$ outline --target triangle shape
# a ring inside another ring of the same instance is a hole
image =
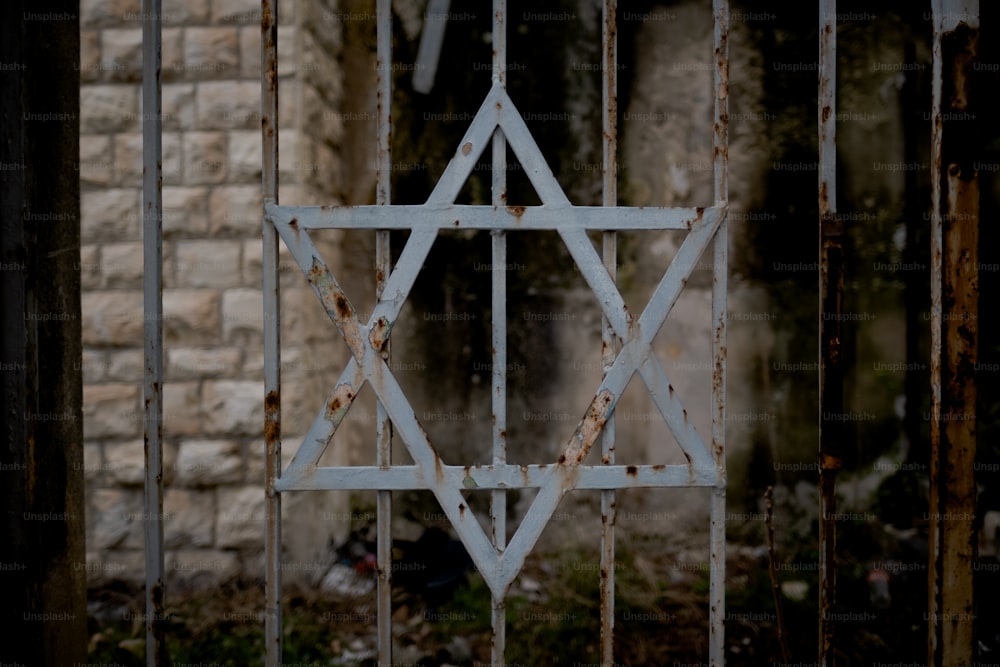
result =
[[[426,202],[427,206],[448,206],[454,204],[459,193],[485,152],[487,146],[491,146],[493,133],[499,127],[502,131],[510,148],[521,164],[528,179],[544,205],[570,206],[570,202],[560,186],[526,125],[503,86],[495,80],[491,89],[478,110],[452,158]]]
[[[542,204],[541,198],[526,174],[526,170],[509,145],[504,142],[505,152],[502,169],[505,174],[503,202],[509,206],[536,207]],[[480,156],[473,172],[463,185],[455,201],[457,205],[471,206],[475,205],[490,206],[492,202],[493,153],[495,148],[491,145],[490,149]],[[503,137],[503,129],[498,129],[494,131]]]
[[[327,397],[322,408],[314,419],[292,459],[282,473],[281,478],[291,478],[292,483],[308,475],[310,471],[320,465],[320,460],[354,403],[355,398],[367,382],[353,357],[342,372],[334,388]]]

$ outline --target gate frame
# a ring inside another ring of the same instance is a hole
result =
[[[713,158],[715,206],[695,209],[617,207],[617,57],[616,0],[603,2],[602,59],[603,207],[573,207],[559,188],[519,114],[505,92],[507,0],[493,0],[493,88],[425,206],[390,206],[391,44],[391,0],[377,0],[377,183],[376,206],[342,207],[278,206],[277,0],[262,0],[263,275],[266,472],[266,594],[265,627],[266,665],[279,666],[282,654],[280,493],[295,489],[377,490],[378,663],[391,664],[391,489],[431,488],[492,591],[493,664],[504,664],[506,592],[547,521],[535,522],[531,509],[552,513],[564,493],[575,488],[602,489],[601,608],[602,663],[613,662],[615,489],[627,487],[711,487],[709,637],[711,665],[724,663],[726,308],[728,260],[728,0],[713,0],[714,84]],[[400,309],[382,298],[388,284],[404,299],[418,271],[405,249],[394,272],[390,272],[389,228],[413,229],[407,248],[415,241],[426,256],[444,216],[460,213],[463,227],[490,230],[493,256],[493,303],[506,305],[506,229],[557,229],[601,304],[603,383],[556,465],[513,466],[506,464],[506,318],[493,318],[493,466],[444,466],[423,433],[387,367],[389,331]],[[354,354],[329,400],[282,478],[280,431],[280,329],[278,257],[279,232]],[[696,262],[711,242],[713,247],[712,316],[712,438],[709,450],[694,429],[651,350],[652,342]],[[614,404],[638,371],[688,459],[687,466],[619,466],[614,464]],[[689,233],[639,319],[630,314],[614,284],[617,229],[687,229]],[[366,327],[357,320],[347,298],[304,232],[311,228],[363,228],[376,230],[376,307]],[[376,467],[316,468],[308,457],[326,448],[306,445],[314,432],[329,441],[359,389],[367,381],[377,393]],[[493,206],[454,206],[454,197],[485,145],[472,152],[472,139],[480,136],[492,113]],[[469,482],[493,490],[491,504],[492,538],[486,550],[465,518],[464,505],[450,507],[441,496]],[[505,207],[506,144],[513,135],[512,147],[521,160],[543,201],[541,207]],[[541,490],[510,545],[506,533],[506,490],[539,486]],[[417,466],[391,467],[390,448],[395,421]],[[580,464],[599,434],[601,438],[602,466]],[[585,230],[602,230],[602,259],[597,258]],[[415,222],[431,223],[432,234],[417,234]],[[425,473],[432,464],[439,475],[436,485]],[[398,211],[410,223],[400,224],[391,217]],[[516,542],[510,567],[503,558]],[[576,224],[560,223],[569,214]]]

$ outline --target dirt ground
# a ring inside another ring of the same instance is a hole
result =
[[[708,664],[708,569],[684,554],[645,550],[643,555],[623,553],[621,569],[616,572],[615,659],[621,665],[655,665]],[[574,553],[530,557],[507,601],[507,665],[600,664],[598,573],[579,564],[593,562]],[[219,590],[169,597],[166,612],[168,644],[172,663],[238,667],[263,664],[264,597],[261,582],[233,582]],[[393,592],[394,665],[489,665],[490,650],[490,595],[478,574],[469,573],[443,602],[431,605],[418,593],[396,587]],[[284,664],[341,667],[376,665],[375,593],[343,597],[299,588],[285,591],[283,609],[285,629]],[[730,548],[727,561],[726,663],[732,665],[757,665],[784,662],[766,557],[759,548]],[[143,599],[140,591],[111,584],[90,591],[90,662],[124,665],[144,665]],[[802,576],[807,592],[802,600],[783,599],[788,661],[815,662],[816,626],[815,576]],[[892,648],[874,632],[860,633],[849,627],[853,656],[863,662]]]

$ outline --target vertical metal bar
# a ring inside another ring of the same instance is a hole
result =
[[[608,207],[617,206],[617,0],[607,0],[603,3],[602,56],[602,158],[603,168],[602,205]],[[602,490],[601,500],[602,522],[600,576],[601,616],[601,662],[605,667],[614,663],[615,524],[616,518],[616,490]],[[619,341],[606,316],[602,316],[602,376],[606,376],[615,360]],[[602,258],[612,281],[616,281],[617,267],[617,234],[612,231],[602,233]],[[602,463],[609,465],[615,463],[615,418],[613,412],[605,423],[601,439]]]
[[[506,288],[507,240],[504,230],[495,230],[491,232],[492,252],[492,410],[493,414],[492,441],[493,464],[506,464],[506,420],[507,357]],[[493,78],[505,86],[506,53],[506,0],[493,0]],[[497,207],[505,206],[507,197],[506,169],[506,138],[498,127],[492,137],[492,206]],[[491,660],[494,665],[504,665],[506,634],[505,599],[494,595],[492,599],[491,624],[492,629]],[[507,499],[505,489],[492,491],[490,507],[493,545],[499,552],[506,548],[506,523]]]
[[[377,37],[376,96],[377,144],[376,167],[376,205],[389,205],[391,200],[391,175],[392,49],[392,25],[391,0],[378,0],[376,7]],[[391,535],[392,497],[391,491],[381,490],[377,492],[376,520],[377,524],[377,624],[379,665],[387,667],[392,664],[392,607],[391,603],[392,541]],[[392,423],[381,401],[377,399],[376,412],[376,463],[381,467],[391,466]],[[376,230],[376,298],[380,301],[391,270],[390,231]],[[388,361],[390,352],[388,339],[382,351],[383,358]]]
[[[726,551],[726,473],[725,446],[726,398],[728,235],[728,214],[727,210],[714,238],[713,249],[713,262],[712,317],[713,321],[712,436],[712,453],[719,481],[714,490],[711,504],[710,561],[710,601],[709,657],[711,665],[721,667],[725,662],[724,632]],[[713,149],[714,193],[717,206],[728,206],[728,147],[729,27],[730,17],[728,0],[713,0],[715,69],[714,74],[715,103],[713,131]]]
[[[144,526],[146,583],[146,661],[149,666],[164,664],[167,660],[164,632],[164,568],[162,515],[163,501],[162,413],[163,367],[162,286],[162,96],[161,61],[162,53],[161,0],[143,0],[143,121],[143,236],[144,270],[144,428],[145,471]]]
[[[265,472],[265,567],[266,571],[265,612],[265,656],[267,667],[280,667],[282,660],[281,556],[281,508],[280,495],[275,486],[281,472],[280,413],[280,307],[278,273],[278,238],[274,225],[264,219],[262,227],[262,285],[264,314],[263,323],[265,402],[264,426],[266,451]],[[261,79],[262,95],[261,106],[262,128],[262,192],[264,205],[278,203],[278,127],[277,28],[277,0],[262,0],[262,56]]]
[[[836,0],[820,0],[818,137],[819,143],[819,307],[820,311],[818,351],[820,359],[819,386],[819,470],[820,482],[819,533],[820,569],[818,658],[821,666],[833,663],[832,645],[835,629],[830,612],[835,603],[836,571],[836,473],[842,467],[843,427],[843,365],[840,351],[843,274],[842,225],[836,215]]]
[[[928,595],[928,663],[947,667],[972,664],[975,653],[974,560],[976,553],[975,515],[977,490],[973,473],[976,449],[976,388],[974,364],[978,353],[978,256],[979,196],[977,167],[981,138],[976,134],[972,70],[978,56],[979,0],[935,0],[932,4],[934,17],[932,127],[932,274],[931,366],[932,400],[930,482],[930,539]]]
[[[445,32],[450,10],[450,0],[429,0],[425,14],[425,18],[418,49],[412,83],[413,90],[422,94],[428,94],[432,89],[437,70]]]
[[[942,191],[939,172],[932,175],[931,208],[931,358],[931,451],[929,471],[929,510],[933,513],[939,502],[939,493],[935,480],[938,474],[937,455],[940,445],[942,326],[942,252],[943,240],[941,203]],[[932,166],[939,169],[942,165],[942,74],[943,68],[940,35],[943,30],[943,0],[932,0],[933,19],[932,53]],[[928,528],[929,551],[928,556],[928,664],[934,664],[941,659],[940,623],[933,620],[942,608],[938,589],[941,522],[931,517]]]

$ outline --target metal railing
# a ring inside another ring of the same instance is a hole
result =
[[[391,491],[422,488],[433,492],[492,593],[493,663],[503,664],[505,641],[504,598],[562,497],[573,488],[602,491],[602,662],[613,661],[615,489],[637,487],[706,487],[712,489],[711,528],[710,652],[712,664],[723,663],[725,539],[725,470],[724,443],[726,366],[728,7],[724,0],[715,0],[714,206],[702,208],[629,208],[616,206],[616,2],[605,1],[603,27],[603,134],[604,190],[602,207],[573,206],[560,187],[506,89],[506,1],[493,2],[494,54],[491,88],[425,205],[391,206],[389,182],[391,71],[391,10],[389,0],[377,2],[377,204],[351,207],[283,206],[278,204],[276,0],[265,0],[262,19],[263,57],[265,391],[265,431],[267,447],[267,586],[266,641],[268,666],[281,664],[280,494],[305,490],[377,490],[378,650],[380,664],[391,664]],[[390,333],[438,232],[443,229],[489,230],[492,238],[492,370],[492,464],[471,466],[446,464],[431,444],[388,364]],[[560,235],[603,310],[602,358],[605,374],[582,418],[553,464],[517,465],[506,463],[506,232],[510,230],[554,230]],[[287,467],[280,470],[280,355],[276,237],[281,236],[353,355]],[[713,309],[712,438],[708,447],[691,423],[651,345],[703,251],[714,247]],[[614,457],[614,408],[634,374],[638,373],[688,461],[681,465],[620,465]],[[688,230],[687,236],[639,317],[629,311],[614,281],[617,230]],[[312,229],[371,229],[376,232],[377,302],[368,321],[364,323],[310,237]],[[377,458],[375,466],[323,467],[317,462],[365,383],[378,398]],[[493,158],[492,205],[455,206],[454,200],[482,154],[491,145]],[[505,206],[505,147],[510,146],[542,200],[540,207]],[[539,489],[519,528],[507,539],[506,492],[524,488]],[[468,487],[491,490],[491,532],[485,533],[460,493]],[[391,229],[408,229],[411,233],[395,267],[389,266],[388,235]],[[391,465],[390,442],[395,431],[415,461],[412,465]],[[600,435],[603,464],[589,467],[582,462]],[[603,257],[597,254],[587,235],[588,230],[603,231]]]
[[[503,663],[505,639],[504,597],[563,494],[572,489],[601,490],[601,661],[613,662],[615,504],[617,488],[698,486],[712,489],[709,640],[711,664],[723,663],[725,540],[725,438],[728,114],[728,1],[714,0],[714,206],[695,209],[617,207],[616,0],[604,0],[602,49],[603,207],[574,207],[562,191],[506,91],[506,2],[494,0],[493,86],[429,200],[423,206],[393,206],[390,199],[391,0],[377,0],[377,205],[331,209],[278,205],[277,0],[262,0],[263,259],[266,474],[266,662],[281,664],[280,494],[297,490],[368,489],[377,490],[378,632],[380,664],[391,663],[391,491],[426,488],[435,494],[493,594],[493,663]],[[388,366],[390,330],[440,228],[489,230],[492,238],[492,312],[506,313],[506,231],[511,230],[556,230],[601,304],[603,381],[556,463],[514,466],[506,462],[506,323],[501,315],[492,321],[492,464],[468,467],[444,464],[428,440]],[[978,220],[977,177],[969,159],[976,141],[946,117],[967,113],[970,62],[977,56],[979,0],[934,0],[934,54],[932,240],[932,516],[972,515],[975,509],[968,466],[974,455],[974,432],[955,419],[942,427],[942,415],[975,407],[975,382],[958,371],[962,355],[975,355],[975,334],[958,330],[975,308],[975,286],[953,304],[942,297],[959,285],[976,285],[976,263],[941,260],[976,245],[975,226],[952,223]],[[144,311],[146,655],[149,666],[164,663],[164,620],[162,404],[162,231],[161,0],[143,0],[143,165]],[[281,471],[278,236],[288,245],[350,349],[353,356],[290,465]],[[711,244],[713,251],[712,438],[708,448],[690,423],[650,345],[698,259]],[[969,524],[943,525],[931,520],[929,657],[958,664],[971,660],[970,627],[955,623],[972,598]],[[842,224],[837,220],[835,177],[836,0],[820,0],[820,310],[838,312]],[[620,465],[616,462],[614,407],[632,376],[638,372],[687,458],[685,466]],[[629,312],[615,284],[617,230],[688,230],[687,237],[638,319]],[[359,321],[351,303],[309,239],[309,229],[364,228],[376,233],[376,308],[367,323]],[[834,603],[835,540],[834,483],[841,435],[820,417],[821,531],[820,663],[832,663],[834,626],[825,613]],[[318,458],[365,382],[378,396],[375,467],[319,468]],[[489,142],[494,156],[491,206],[455,206],[455,196]],[[836,412],[843,388],[833,345],[840,336],[833,325],[821,328],[821,411]],[[506,145],[510,144],[544,203],[533,207],[505,206]],[[507,490],[540,488],[520,528],[508,539],[506,521]],[[460,491],[470,485],[491,490],[491,531],[487,536],[464,503]],[[395,269],[390,266],[389,232],[392,228],[412,231]],[[393,466],[390,455],[394,427],[414,459],[414,465]],[[581,464],[600,435],[602,465]],[[590,245],[587,230],[602,231],[602,255]],[[960,579],[956,585],[941,585],[945,570]],[[961,75],[944,90],[945,71]],[[944,340],[966,340],[946,350]]]

